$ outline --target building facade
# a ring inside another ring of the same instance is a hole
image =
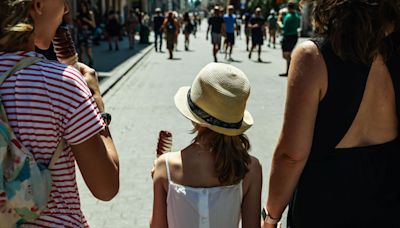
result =
[[[145,0],[84,0],[90,2],[92,9],[96,15],[105,15],[112,10],[120,13],[120,16],[124,19],[128,13],[129,9],[139,9],[140,11],[149,12],[149,7],[151,3],[158,0],[149,0],[151,1]],[[79,7],[80,0],[68,0],[70,5],[73,18],[77,15]]]

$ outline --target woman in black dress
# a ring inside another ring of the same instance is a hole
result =
[[[88,2],[82,0],[80,3],[79,13],[77,17],[78,31],[78,35],[79,57],[79,61],[83,63],[86,53],[88,60],[88,65],[93,68],[93,53],[92,49],[93,39],[93,32],[96,27],[95,16],[94,18],[94,13],[90,10]]]
[[[114,41],[115,45],[115,50],[118,51],[119,49],[119,44],[118,46],[119,41],[120,31],[120,24],[118,15],[115,11],[111,10],[108,15],[107,26],[108,41],[109,45],[109,49],[111,52],[112,48],[112,44]]]
[[[185,51],[187,51],[189,50],[190,38],[190,34],[193,32],[194,26],[190,18],[189,12],[185,12],[183,15],[183,24],[184,30],[183,28],[183,33],[185,37]]]
[[[400,152],[399,129],[400,107],[400,4],[398,0],[326,0],[316,1],[306,0],[315,4],[314,20],[319,39],[302,43],[293,53],[293,60],[289,72],[286,107],[282,132],[273,157],[269,187],[269,194],[266,206],[266,218],[263,228],[275,227],[288,203],[288,227],[295,228],[390,227],[400,227]]]

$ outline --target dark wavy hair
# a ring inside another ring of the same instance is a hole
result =
[[[229,136],[218,133],[211,130],[205,127],[202,127],[196,124],[192,134],[197,132],[197,136],[193,140],[194,143],[198,143],[210,150],[213,154],[215,158],[215,166],[216,175],[221,183],[233,183],[244,178],[247,172],[249,171],[248,166],[251,161],[250,155],[247,153],[250,149],[250,143],[246,135],[242,134],[237,136]]]
[[[393,23],[395,31],[399,29],[400,17],[400,0],[302,0],[302,3],[314,3],[314,11],[313,13],[315,30],[316,34],[331,44],[334,51],[337,55],[343,59],[366,64],[370,64],[378,52],[386,58],[391,50],[399,47],[389,47],[390,44],[383,42],[387,35],[387,25]]]
[[[29,9],[31,5],[31,1],[11,0],[2,0],[0,3],[0,51],[15,51],[22,45],[28,43],[29,40],[34,31],[33,20],[29,14]]]

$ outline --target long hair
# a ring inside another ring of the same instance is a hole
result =
[[[197,133],[196,137],[193,140],[193,142],[198,143],[204,146],[212,152],[215,159],[215,169],[216,175],[221,183],[231,183],[244,178],[245,174],[249,171],[248,166],[251,161],[250,155],[247,153],[250,149],[250,144],[248,139],[246,135],[242,134],[237,136],[229,136],[217,133],[207,128],[196,125],[192,133]]]
[[[86,16],[90,15],[90,10],[91,12],[90,5],[87,1],[81,1],[79,7],[79,11],[78,9],[79,14]],[[84,13],[84,11],[82,7],[82,6],[86,9]]]
[[[29,10],[32,3],[31,1],[15,0],[2,0],[0,3],[0,51],[9,51],[7,52],[15,51],[22,45],[28,43],[34,31],[33,20],[29,14]]]
[[[186,11],[183,15],[183,21],[188,22],[190,21],[189,13],[187,12]]]
[[[302,0],[303,3],[314,3],[314,13],[313,11],[315,30],[316,34],[331,43],[333,49],[336,54],[343,59],[365,64],[370,64],[376,55],[380,53],[386,58],[393,47],[388,47],[389,43],[383,41],[387,35],[387,25],[391,23],[395,26],[395,30],[399,30],[400,16],[400,4],[398,0]]]

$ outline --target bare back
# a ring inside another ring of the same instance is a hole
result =
[[[335,148],[346,148],[381,144],[392,140],[397,137],[397,124],[398,122],[396,114],[395,95],[390,73],[383,60],[382,56],[378,56],[372,64],[369,74],[362,101],[357,114],[349,130],[337,146]]]

